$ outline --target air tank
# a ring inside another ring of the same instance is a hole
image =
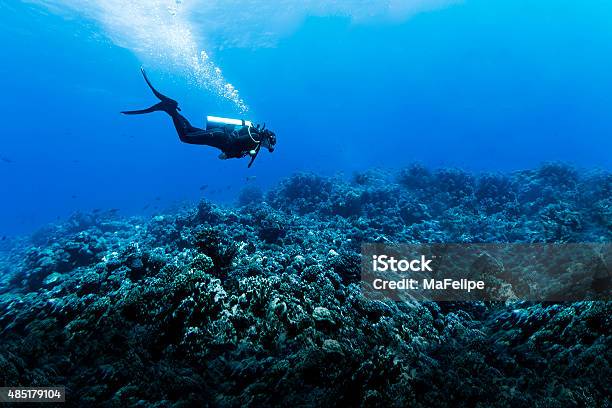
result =
[[[237,131],[241,128],[245,126],[251,127],[253,126],[251,121],[240,119],[234,119],[212,116],[206,116],[206,130],[210,130],[222,128],[226,128],[230,131]]]

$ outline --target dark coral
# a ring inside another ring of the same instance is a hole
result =
[[[15,240],[0,257],[0,385],[67,385],[69,406],[417,406],[607,406],[610,402],[612,327],[610,302],[583,302],[562,304],[515,302],[398,303],[365,299],[358,288],[361,242],[609,242],[612,237],[612,178],[607,172],[584,172],[556,163],[537,169],[507,174],[474,175],[457,169],[432,170],[415,165],[395,175],[378,169],[355,175],[351,182],[304,173],[288,179],[266,195],[268,203],[244,198],[239,208],[222,208],[204,200],[194,209],[145,218],[119,218],[113,213],[79,214],[64,223],[47,227],[29,240]]]

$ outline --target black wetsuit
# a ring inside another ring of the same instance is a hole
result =
[[[177,102],[157,91],[147,78],[145,71],[141,69],[145,81],[160,102],[146,109],[121,112],[130,115],[144,114],[159,111],[163,111],[170,115],[180,139],[184,143],[199,145],[205,145],[217,148],[223,152],[222,158],[240,158],[251,155],[250,168],[262,146],[262,133],[274,136],[272,132],[263,129],[250,127],[246,125],[237,128],[230,125],[223,127],[214,127],[210,129],[202,129],[192,126],[188,120],[178,112],[180,109]],[[273,151],[273,147],[268,147],[269,151]]]
[[[226,158],[240,158],[246,156],[249,152],[258,148],[259,143],[254,139],[246,125],[234,131],[234,126],[220,127],[208,130],[197,128],[191,125],[189,121],[176,110],[167,110],[166,112],[172,117],[175,128],[181,141],[185,143],[199,145],[206,145],[220,149],[224,153]]]

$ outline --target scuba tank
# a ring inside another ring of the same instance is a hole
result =
[[[234,131],[238,131],[245,127],[249,128],[253,126],[251,121],[247,121],[243,119],[232,119],[213,116],[206,116],[206,130],[218,130],[225,129],[230,132]]]

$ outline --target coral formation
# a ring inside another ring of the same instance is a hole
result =
[[[609,242],[612,237],[612,175],[602,172],[585,173],[557,163],[515,173],[474,175],[457,169],[432,170],[416,165],[394,174],[377,169],[355,175],[351,182],[308,174],[296,174],[263,196],[254,190],[242,194],[238,208],[224,208],[203,200],[196,208],[146,218],[119,218],[112,212],[76,215],[64,223],[46,227],[28,239],[14,241],[0,259],[0,384],[31,386],[66,385],[69,405],[138,406],[449,406],[607,406],[610,402],[612,327],[610,302],[587,302],[556,304],[516,302],[399,303],[365,299],[358,288],[361,242]]]

